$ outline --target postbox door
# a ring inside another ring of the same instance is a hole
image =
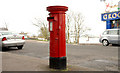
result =
[[[59,38],[58,40],[59,35],[58,32],[59,34],[59,29],[57,24],[59,24],[55,21],[51,22],[53,23],[50,23],[49,29],[50,27],[50,57],[59,57],[58,53],[59,55],[59,48],[58,50],[59,46]],[[53,29],[53,27],[54,27],[54,28]],[[54,31],[53,32],[53,30],[54,30]]]
[[[59,14],[59,57],[63,57],[66,56],[66,44],[65,41],[66,43],[65,32],[65,20],[62,19],[65,19],[65,14]]]

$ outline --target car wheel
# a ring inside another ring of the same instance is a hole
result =
[[[21,46],[16,47],[19,49],[21,49],[23,48],[23,45]]]
[[[103,40],[102,42],[103,46],[108,46],[109,44],[108,40]]]

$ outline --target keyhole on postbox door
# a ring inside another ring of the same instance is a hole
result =
[[[53,24],[54,23],[50,22],[50,31],[53,31]]]

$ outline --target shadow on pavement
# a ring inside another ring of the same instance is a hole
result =
[[[113,44],[110,46],[116,47],[120,47],[120,45],[114,44]]]
[[[16,48],[11,48],[13,47],[9,48],[2,48],[2,52],[14,51],[20,50]]]

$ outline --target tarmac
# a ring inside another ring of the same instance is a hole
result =
[[[49,66],[49,61],[48,60],[44,60],[39,58],[29,56],[21,55],[14,54],[6,52],[2,52],[2,71],[62,71],[60,70],[50,69]],[[91,69],[92,68],[79,67],[71,65],[70,66],[68,63],[67,68],[66,70],[61,70],[64,71],[97,71],[99,70]]]

